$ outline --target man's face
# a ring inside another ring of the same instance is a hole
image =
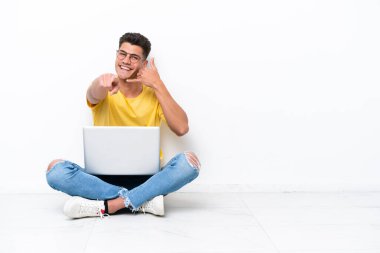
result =
[[[131,44],[125,41],[120,47],[117,53],[116,57],[115,66],[116,72],[119,78],[123,80],[128,79],[132,79],[137,78],[137,74],[139,70],[145,66],[147,62],[143,57],[143,49],[139,46]]]

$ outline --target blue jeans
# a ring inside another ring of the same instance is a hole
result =
[[[180,153],[171,159],[159,172],[152,176],[144,183],[132,189],[127,189],[123,187],[110,184],[93,175],[87,173],[77,164],[65,160],[58,162],[47,172],[46,176],[48,184],[54,189],[68,194],[72,196],[80,196],[87,199],[106,200],[123,197],[125,206],[135,210],[145,202],[159,195],[166,195],[179,189],[195,179],[199,174],[199,168],[195,166],[189,161],[184,153]]]

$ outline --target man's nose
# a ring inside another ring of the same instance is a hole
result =
[[[130,55],[128,53],[125,58],[124,58],[122,62],[125,63],[131,64],[129,63],[131,63],[130,59]]]

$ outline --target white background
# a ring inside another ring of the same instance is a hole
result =
[[[76,1],[20,0],[2,9],[1,19],[3,34],[1,54],[1,163],[0,192],[51,191],[45,180],[45,172],[48,162],[55,158],[66,158],[83,166],[82,126],[91,124],[90,112],[85,103],[85,92],[91,81],[102,73],[114,71],[114,59],[119,37],[126,32],[140,32],[152,41],[152,53],[161,76],[173,96],[187,112],[190,119],[190,133],[180,139],[163,130],[163,145],[166,161],[177,151],[194,150],[202,161],[201,177],[183,190],[236,191],[380,190],[380,184],[380,1],[242,1],[199,1],[158,1],[150,0]]]

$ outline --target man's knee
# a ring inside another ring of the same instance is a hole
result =
[[[190,166],[198,170],[199,171],[201,167],[201,165],[198,158],[193,152],[187,151],[185,152],[184,153],[187,161],[190,165]]]
[[[47,171],[48,171],[53,167],[55,167],[53,166],[59,162],[64,161],[61,159],[56,159],[52,161],[51,161],[48,166]]]

